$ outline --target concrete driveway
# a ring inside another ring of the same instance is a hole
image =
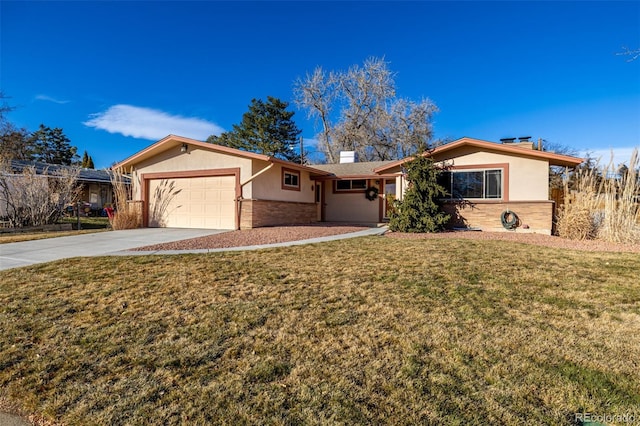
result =
[[[79,235],[4,244],[0,244],[0,270],[32,265],[61,259],[82,256],[97,256],[106,255],[143,246],[181,240],[226,232],[226,230],[162,228],[144,228],[131,230],[109,231]]]

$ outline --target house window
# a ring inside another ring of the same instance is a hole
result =
[[[460,199],[501,199],[503,195],[502,190],[503,186],[501,169],[490,169],[492,170],[456,171],[457,170],[443,172],[440,177],[439,182],[445,189],[448,194],[447,198]]]
[[[337,192],[346,191],[344,192],[351,191],[358,191],[358,192],[366,190],[367,186],[367,179],[355,179],[353,180],[339,180],[335,181],[335,191]]]
[[[300,190],[300,172],[288,169],[282,169],[282,189],[293,190]]]

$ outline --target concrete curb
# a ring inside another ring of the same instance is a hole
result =
[[[265,249],[290,246],[312,244],[338,240],[368,236],[383,235],[389,227],[383,226],[345,234],[340,234],[322,237],[278,243],[237,247],[206,249],[180,250],[133,251],[126,250],[104,254],[110,256],[135,256],[158,255],[195,254],[201,254],[221,252],[258,250]]]

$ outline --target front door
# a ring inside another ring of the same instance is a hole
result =
[[[383,219],[388,221],[389,217],[388,213],[393,207],[393,202],[396,198],[396,179],[395,178],[391,179],[384,179],[384,191],[382,203],[383,203]]]
[[[324,199],[323,188],[323,183],[319,181],[315,185],[315,200],[317,211],[317,221],[324,221],[325,214],[324,213],[324,202],[323,197]]]

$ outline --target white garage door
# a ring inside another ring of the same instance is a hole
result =
[[[154,179],[149,182],[149,227],[155,227],[199,228],[210,229],[235,229],[235,176],[215,176],[208,177],[165,179]]]

